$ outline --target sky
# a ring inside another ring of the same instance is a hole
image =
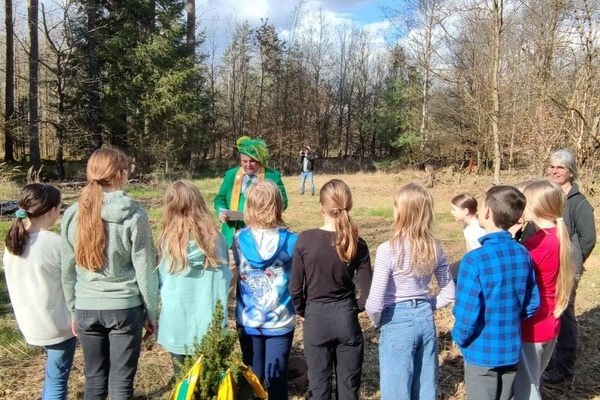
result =
[[[209,32],[216,32],[217,47],[223,48],[230,39],[236,22],[248,21],[251,27],[256,27],[261,23],[261,19],[268,19],[274,25],[281,36],[285,37],[291,25],[290,21],[296,8],[302,7],[301,19],[299,25],[307,28],[307,24],[314,23],[316,15],[320,12],[324,14],[332,26],[353,24],[359,28],[368,30],[373,38],[373,43],[380,43],[383,47],[392,29],[385,17],[381,7],[392,6],[401,0],[196,0],[196,11],[200,27],[207,27]]]

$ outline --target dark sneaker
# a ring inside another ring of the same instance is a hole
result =
[[[561,372],[558,370],[554,368],[545,371],[542,375],[542,379],[543,379],[545,383],[555,385],[559,384],[565,381],[571,377],[566,376]]]

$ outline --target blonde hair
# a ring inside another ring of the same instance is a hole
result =
[[[159,256],[161,260],[166,256],[170,257],[168,273],[175,274],[183,272],[188,266],[187,250],[188,244],[191,238],[195,241],[198,247],[203,250],[207,267],[215,267],[224,262],[217,255],[217,241],[219,232],[213,219],[200,192],[193,182],[186,180],[179,180],[169,186],[166,190],[163,203],[163,213],[161,223],[162,230],[158,239]]]
[[[531,183],[523,190],[527,200],[526,208],[533,222],[536,226],[540,226],[541,219],[556,222],[556,235],[559,241],[559,270],[556,284],[555,299],[556,305],[553,313],[555,318],[559,318],[562,313],[567,307],[572,288],[574,284],[574,266],[571,258],[572,248],[568,230],[562,218],[566,201],[566,196],[560,186],[554,182],[547,180],[539,180]]]
[[[279,227],[285,227],[286,225],[282,218],[283,208],[283,200],[281,192],[277,185],[273,182],[269,180],[265,180],[252,183],[245,192],[244,221],[247,227],[254,228],[261,228],[265,229]]]
[[[97,271],[103,268],[105,261],[106,234],[101,214],[104,187],[113,187],[120,188],[123,184],[123,178],[122,171],[128,169],[127,158],[124,153],[116,149],[103,148],[96,151],[92,154],[87,164],[87,183],[80,193],[75,244],[75,256],[77,265],[92,271]]]
[[[414,183],[409,183],[398,190],[394,198],[395,216],[391,241],[392,246],[398,245],[400,249],[399,262],[403,259],[403,250],[402,241],[407,240],[410,251],[410,271],[420,276],[432,275],[438,260],[437,249],[437,241],[433,231],[435,220],[433,205],[433,198],[429,191],[422,185]]]
[[[353,206],[351,190],[346,183],[338,179],[333,179],[323,185],[320,191],[320,200],[322,211],[331,217],[335,218],[335,228],[336,232],[334,245],[341,260],[348,263],[355,257],[357,251],[358,241],[358,227],[349,214]]]

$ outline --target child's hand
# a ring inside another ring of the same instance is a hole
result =
[[[75,322],[73,319],[71,325],[72,332],[77,338],[78,334]]]
[[[157,322],[153,320],[145,320],[144,325],[144,327],[146,331],[143,337],[144,341],[149,339],[157,330]]]

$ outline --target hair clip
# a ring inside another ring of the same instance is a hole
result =
[[[15,213],[15,217],[19,219],[23,219],[27,218],[27,213],[26,211],[22,209],[18,209]]]

